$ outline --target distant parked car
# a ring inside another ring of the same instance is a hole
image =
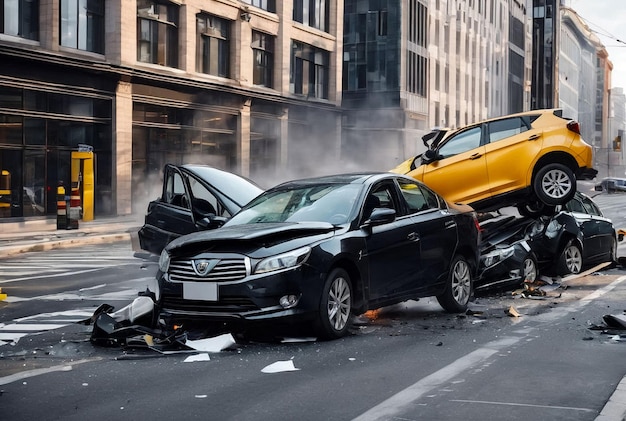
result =
[[[601,211],[592,199],[577,191],[575,197],[571,200],[553,216],[543,216],[537,219],[512,215],[497,215],[481,222],[483,237],[478,277],[475,286],[476,290],[498,286],[515,286],[526,280],[533,281],[537,279],[540,271],[550,275],[565,275],[571,273],[578,273],[584,268],[598,263],[615,261],[616,257],[618,237],[613,223],[602,215]]]
[[[423,141],[429,149],[421,155],[409,159],[392,170],[397,173],[406,174],[422,181],[449,201],[469,204],[478,211],[489,211],[508,206],[518,206],[521,213],[535,216],[541,214],[545,209],[564,204],[573,198],[576,190],[576,179],[592,179],[598,172],[592,168],[592,147],[582,139],[578,122],[562,117],[562,110],[550,109],[532,111],[500,117],[452,130],[437,130],[424,136]]]
[[[158,319],[164,321],[166,330],[178,325],[213,330],[244,330],[258,322],[295,325],[311,325],[319,338],[332,339],[346,335],[353,314],[424,296],[435,296],[444,309],[451,312],[465,312],[471,295],[478,256],[479,230],[475,212],[469,206],[449,204],[425,185],[405,176],[387,173],[363,173],[321,177],[284,183],[263,193],[247,205],[219,229],[182,236],[168,244],[161,254],[157,277],[159,286]]]
[[[160,197],[149,203],[144,224],[138,233],[140,246],[143,250],[159,255],[167,243],[180,236],[194,232],[218,228],[252,199],[264,191],[251,181],[235,174],[205,165],[177,165],[167,164],[164,169],[162,193]]]
[[[595,185],[595,191],[605,191],[610,193],[617,192],[626,192],[626,178],[617,178],[611,177],[609,178],[605,178],[599,183]]]

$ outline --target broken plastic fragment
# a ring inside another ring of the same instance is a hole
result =
[[[231,334],[225,334],[215,337],[202,339],[198,340],[187,340],[184,344],[198,351],[211,352],[220,352],[232,346],[236,343]]]
[[[506,312],[507,315],[511,317],[520,317],[520,313],[514,308],[516,307],[510,306],[508,310]]]
[[[292,360],[288,360],[286,361],[278,361],[269,365],[260,370],[264,373],[274,373],[290,371],[297,371],[301,369],[295,367]]]
[[[185,362],[191,362],[206,361],[210,361],[210,358],[208,353],[203,353],[199,354],[193,355],[187,357],[184,361]]]

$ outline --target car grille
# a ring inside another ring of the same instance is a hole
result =
[[[234,313],[258,310],[259,308],[253,302],[246,298],[240,297],[221,298],[219,302],[214,302],[191,300],[187,300],[167,294],[162,296],[162,305],[164,309],[168,309],[201,313],[215,312]]]
[[[244,258],[225,258],[219,260],[216,266],[208,273],[204,276],[198,275],[194,270],[193,265],[191,260],[172,260],[170,263],[169,273],[170,281],[174,282],[181,281],[218,282],[235,281],[243,279],[247,276],[247,266]]]

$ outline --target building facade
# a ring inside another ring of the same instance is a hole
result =
[[[124,215],[135,211],[143,213],[148,200],[159,194],[161,171],[165,163],[205,163],[271,184],[292,176],[318,174],[323,163],[332,164],[339,156],[341,129],[341,95],[343,2],[338,0],[180,0],[4,0],[0,22],[0,169],[3,175],[0,186],[0,199],[9,204],[0,216],[0,220],[56,214],[57,184],[70,185],[71,153],[81,147],[93,150],[95,157],[95,215]]]

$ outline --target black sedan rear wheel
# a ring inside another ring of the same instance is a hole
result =
[[[582,250],[581,249],[577,242],[573,240],[569,240],[562,252],[559,258],[558,267],[559,274],[577,274],[581,272],[583,264]]]
[[[322,292],[319,310],[319,318],[316,325],[318,336],[322,339],[336,339],[342,337],[346,334],[349,327],[352,307],[352,287],[349,275],[344,269],[338,268],[334,268],[328,276]]]
[[[445,291],[437,297],[439,304],[447,311],[453,313],[457,313],[466,311],[472,292],[472,284],[471,267],[469,263],[463,256],[458,255],[453,258],[448,277]]]
[[[566,203],[574,197],[576,190],[576,179],[572,170],[565,165],[557,163],[552,163],[546,165],[539,169],[533,182],[533,189],[535,194],[539,200],[549,206],[562,205]]]

